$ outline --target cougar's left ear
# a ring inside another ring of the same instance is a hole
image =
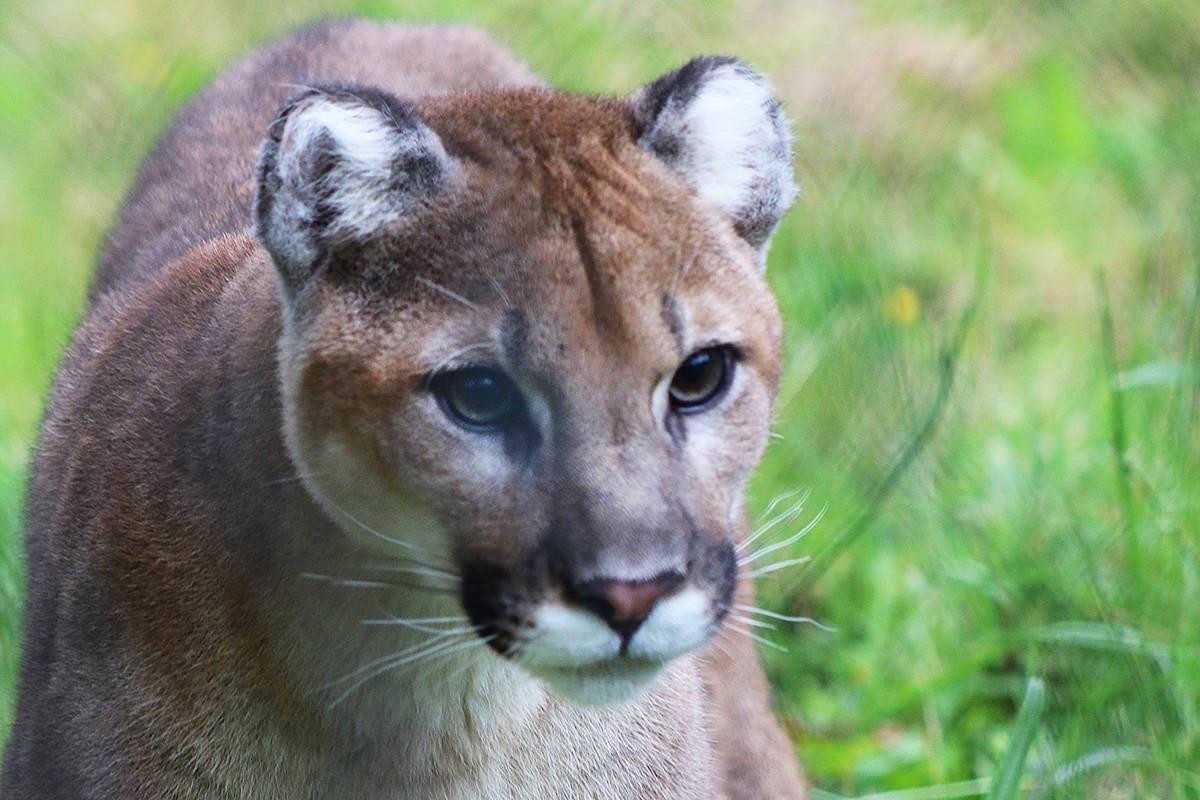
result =
[[[695,59],[637,91],[631,98],[639,144],[662,160],[695,191],[730,217],[737,233],[764,256],[772,233],[797,192],[792,176],[790,136],[782,108],[764,79],[738,60],[726,57],[704,56]]]

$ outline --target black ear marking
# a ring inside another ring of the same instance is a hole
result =
[[[693,101],[709,72],[719,67],[739,64],[733,56],[698,56],[671,73],[665,74],[643,88],[640,94],[644,101],[636,112],[642,125],[640,141],[659,156],[677,156],[682,143],[673,135],[678,133],[670,123],[671,115],[667,112],[669,104],[674,106],[675,114]]]
[[[737,59],[724,56],[701,56],[648,84],[631,97],[638,143],[661,160],[698,193],[728,214],[738,234],[764,255],[776,225],[795,197],[796,189],[791,172],[791,147],[787,119],[765,80]]]
[[[295,292],[334,246],[368,239],[409,210],[413,204],[445,187],[454,165],[435,133],[426,126],[409,105],[378,89],[352,85],[314,86],[287,101],[270,127],[259,154],[255,208],[256,233],[276,263],[286,291]]]

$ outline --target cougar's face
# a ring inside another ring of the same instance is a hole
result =
[[[350,534],[358,526],[379,533],[363,544],[391,557],[419,584],[411,592],[449,592],[489,647],[577,702],[610,702],[630,696],[672,659],[708,641],[730,609],[738,572],[734,544],[744,526],[744,487],[765,446],[778,370],[779,319],[755,249],[711,203],[697,196],[632,135],[629,112],[614,104],[532,94],[513,110],[491,111],[490,125],[464,124],[460,106],[434,104],[421,109],[449,166],[436,197],[380,226],[379,234],[330,246],[316,278],[283,289],[287,311],[281,361],[289,445],[309,488]]]

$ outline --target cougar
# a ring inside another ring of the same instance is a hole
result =
[[[781,319],[763,273],[769,238],[794,195],[787,122],[766,81],[734,58],[702,56],[624,97],[577,96],[550,88],[486,35],[472,30],[343,20],[313,24],[247,56],[187,103],[144,164],[100,256],[88,309],[57,375],[32,464],[26,507],[28,587],[18,706],[0,786],[5,800],[267,798],[803,798],[805,790],[792,748],[772,714],[754,644],[728,621],[752,595],[736,549],[749,532],[745,486],[765,446],[780,369]]]

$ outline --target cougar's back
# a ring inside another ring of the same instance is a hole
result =
[[[379,87],[404,98],[475,88],[540,85],[539,78],[478,30],[462,27],[437,26],[415,27],[347,19],[315,23],[264,49],[258,50],[225,72],[183,108],[142,166],[135,184],[125,200],[96,268],[92,298],[132,281],[136,282],[178,259],[191,248],[222,235],[250,229],[257,149],[282,102],[309,85],[350,82]]]

